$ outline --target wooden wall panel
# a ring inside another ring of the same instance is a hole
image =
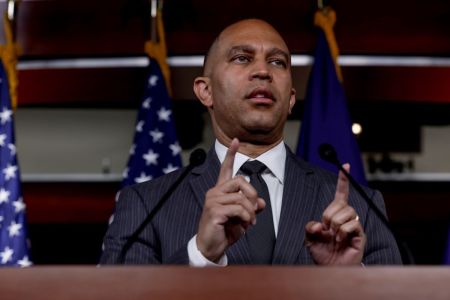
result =
[[[41,57],[95,56],[109,56],[137,54],[142,54],[144,50],[145,33],[149,29],[145,23],[146,11],[135,12],[130,8],[131,4],[137,1],[117,0],[108,1],[104,0],[89,1],[85,0],[43,0],[41,1],[22,1],[19,7],[17,19],[17,38],[23,49],[22,56]]]
[[[144,55],[144,44],[149,35],[149,0],[129,0],[39,0],[41,1],[20,1],[16,22],[17,40],[22,49],[20,59],[44,59],[82,57],[116,57]],[[363,6],[359,0],[330,1],[337,12],[336,35],[342,54],[403,55],[422,55],[450,57],[450,2],[441,0],[419,1],[396,1],[380,0]],[[278,28],[295,54],[312,54],[315,45],[316,31],[312,23],[317,0],[300,1],[288,0],[261,2],[257,0],[242,1],[238,0],[222,1],[193,0],[189,1],[165,0],[164,16],[169,55],[204,54],[215,36],[224,26],[238,19],[253,17],[266,19]],[[95,70],[24,70],[20,72],[19,105],[57,105],[103,106],[133,106],[138,100],[145,74],[141,68],[122,70],[103,69]],[[448,87],[450,68],[371,68],[349,67],[344,70],[346,90],[349,100],[450,102],[450,95]],[[172,68],[175,100],[194,99],[191,90],[192,79],[200,72],[200,68]],[[303,97],[308,74],[298,74],[309,68],[299,68],[294,77],[300,101]],[[1,3],[0,14],[5,11],[7,3]],[[0,40],[4,38],[1,31]]]
[[[116,193],[121,185],[117,182],[106,183],[102,182],[67,182],[63,183],[53,182],[34,182],[36,183],[28,182],[23,184],[23,196],[27,205],[27,219],[30,224],[51,224],[60,223],[64,224],[77,223],[99,223],[106,224],[113,211]]]
[[[20,2],[17,24],[18,39],[23,48],[23,56],[68,56],[134,54],[143,53],[143,43],[149,35],[149,1],[145,0],[128,1],[124,0],[53,0],[25,1]],[[356,0],[330,1],[337,12],[336,33],[342,53],[399,54],[450,55],[450,2],[439,0],[388,1],[384,0],[363,4]],[[286,38],[294,53],[311,52],[314,47],[315,31],[313,24],[313,15],[317,4],[316,0],[301,1],[287,0],[261,2],[257,0],[242,1],[238,0],[221,1],[193,0],[189,1],[165,0],[164,15],[170,53],[179,55],[204,53],[215,35],[225,26],[236,20],[251,17],[263,18],[274,24]],[[1,7],[3,12],[6,7],[4,2]]]
[[[138,107],[145,88],[145,84],[146,68],[115,68],[81,69],[43,69],[19,71],[19,85],[18,89],[19,101],[19,106],[51,106],[62,107],[66,106],[105,107]]]
[[[348,99],[355,100],[375,101],[392,100],[405,102],[450,103],[450,67],[349,67],[343,68],[344,86]]]

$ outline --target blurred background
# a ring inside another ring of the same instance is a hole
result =
[[[28,230],[34,264],[96,264],[101,250],[102,239],[114,206],[115,194],[120,186],[133,138],[137,113],[145,88],[147,60],[144,45],[151,35],[150,1],[145,0],[21,0],[16,7],[14,26],[15,37],[20,49],[18,65],[18,106],[15,117],[16,143],[22,176],[22,191],[27,208]],[[398,234],[408,245],[417,264],[443,264],[450,218],[450,2],[445,0],[376,1],[368,2],[348,0],[344,1],[327,1],[337,12],[335,34],[340,50],[344,87],[352,120],[362,126],[357,138],[362,153],[369,185],[382,191],[391,221]],[[317,36],[313,19],[318,3],[314,0],[243,1],[165,0],[163,10],[169,63],[171,75],[173,116],[184,162],[195,147],[208,148],[214,140],[206,111],[195,98],[192,89],[193,78],[201,74],[202,56],[221,29],[239,19],[253,17],[265,19],[280,31],[295,57],[293,79],[299,98],[286,128],[286,141],[295,151],[304,106],[303,102]],[[7,12],[7,0],[0,2],[1,14]],[[0,38],[2,42],[6,39],[1,30]]]

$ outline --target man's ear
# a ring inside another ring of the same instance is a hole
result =
[[[198,77],[194,79],[193,90],[198,99],[200,100],[203,105],[209,108],[213,105],[211,89],[210,82],[210,78],[208,77]]]
[[[291,94],[289,102],[289,114],[291,114],[293,106],[295,105],[296,101],[296,91],[293,87],[291,90]]]

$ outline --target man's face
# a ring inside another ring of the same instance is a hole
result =
[[[295,102],[295,91],[292,87],[289,52],[284,42],[277,32],[269,24],[256,20],[247,20],[235,24],[227,28],[221,35],[213,47],[205,69],[205,73],[209,87],[209,101],[202,101],[210,110],[216,135],[220,140],[222,135],[227,139],[238,138],[242,141],[257,144],[270,144],[280,141],[283,135],[283,128],[288,115]]]

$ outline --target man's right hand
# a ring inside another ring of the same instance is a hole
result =
[[[235,155],[239,147],[239,141],[235,138],[231,143],[221,167],[219,176],[216,185],[207,192],[197,235],[197,247],[204,257],[211,261],[216,262],[222,257],[226,249],[240,238],[245,232],[250,225],[256,223],[256,213],[260,211],[265,207],[265,203],[263,199],[258,197],[257,191],[241,176],[237,176],[233,178],[233,168]]]

